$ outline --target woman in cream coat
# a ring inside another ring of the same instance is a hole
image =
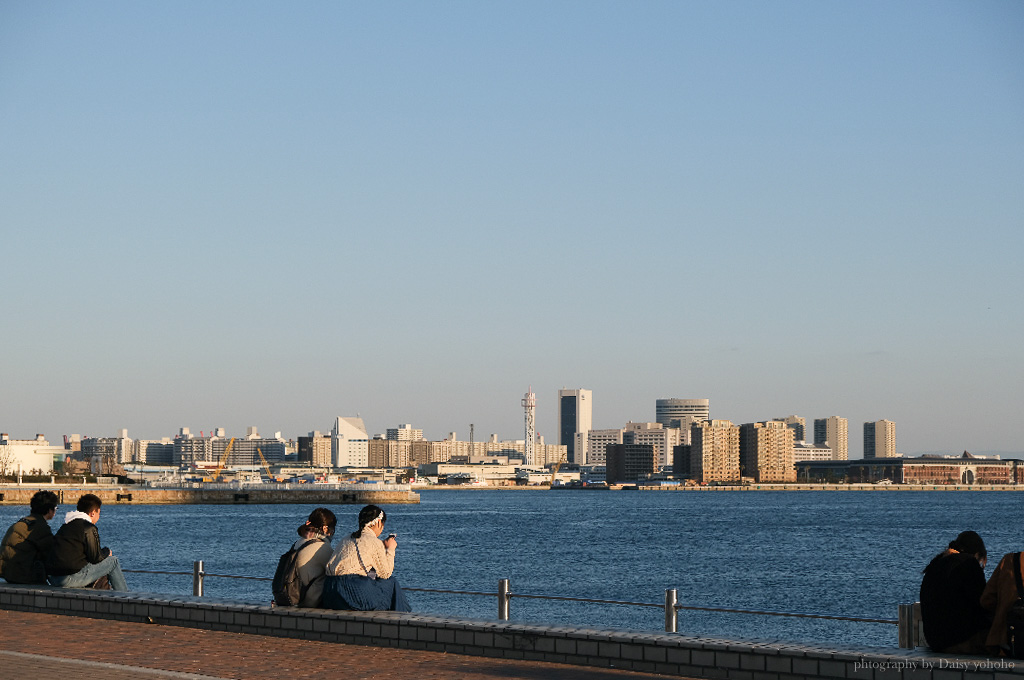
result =
[[[393,534],[383,541],[379,537],[383,532],[386,520],[386,512],[374,505],[368,505],[359,512],[358,530],[345,538],[340,542],[327,564],[322,606],[326,608],[363,611],[379,610],[412,611],[404,595],[393,576],[397,542]]]

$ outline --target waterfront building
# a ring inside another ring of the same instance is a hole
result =
[[[734,483],[739,481],[741,476],[739,446],[739,427],[728,420],[710,420],[691,424],[690,466],[689,477],[700,483]]]
[[[812,443],[804,441],[798,441],[794,443],[794,461],[823,461],[832,460],[832,451],[829,447],[816,445]]]
[[[386,439],[396,441],[419,441],[423,440],[423,433],[422,429],[413,429],[411,424],[401,424],[396,428],[388,428],[386,431]]]
[[[586,464],[602,466],[606,464],[606,450],[608,445],[625,443],[623,439],[625,430],[621,428],[617,429],[611,429],[589,430],[587,434]]]
[[[671,458],[674,447],[682,443],[680,429],[673,427],[667,427],[660,423],[637,423],[630,421],[624,426],[622,444],[649,444],[654,446],[656,465],[663,467],[673,464]]]
[[[965,452],[959,456],[924,455],[919,457],[878,458],[848,461],[807,461],[797,462],[798,481],[868,483],[890,483],[940,486],[994,484],[1024,484],[1024,461],[978,457]]]
[[[424,464],[418,466],[417,473],[419,477],[430,478],[440,483],[458,483],[504,485],[516,485],[517,473],[521,470],[534,470],[540,472],[541,468],[529,468],[520,464],[510,465],[481,464],[476,465],[433,462]]]
[[[692,424],[710,419],[709,399],[691,399],[665,398],[656,400],[656,422],[660,423],[667,428],[675,428],[680,430],[682,439],[681,443],[686,444],[690,443],[690,428]]]
[[[55,458],[61,462],[68,453],[64,446],[51,446],[43,434],[37,434],[35,439],[27,440],[11,439],[8,433],[0,433],[0,475],[37,474],[52,474],[54,469],[53,465]]]
[[[606,454],[606,462],[605,467],[607,484],[619,484],[644,480],[657,472],[657,455],[653,444],[636,444],[624,443],[607,445]]]
[[[895,422],[883,419],[875,422],[865,422],[863,427],[864,445],[863,458],[890,458],[897,457],[895,438]]]
[[[846,418],[832,416],[827,418],[814,420],[814,444],[828,446],[832,451],[832,460],[848,460],[848,423]]]
[[[229,444],[231,448],[224,462],[226,467],[243,466],[262,466],[261,454],[269,465],[285,461],[286,449],[286,442],[280,438],[261,438],[255,435],[255,428],[249,428],[249,432],[246,438],[229,438],[222,436],[211,437],[211,460],[220,462],[223,458]]]
[[[796,470],[794,464],[794,430],[782,421],[768,421],[766,422],[747,423],[740,426],[740,462],[742,475],[753,478],[757,483],[796,482]]]
[[[307,436],[298,438],[297,461],[309,463],[313,466],[329,468],[332,464],[332,439],[330,434],[323,434],[319,431],[312,431]],[[375,467],[385,467],[383,464]]]
[[[579,464],[586,461],[576,460],[585,456],[586,450],[580,450],[577,457],[577,434],[589,431],[592,427],[592,390],[581,389],[561,389],[558,393],[558,415],[559,437],[558,444],[566,446],[567,456],[567,462]]]
[[[785,423],[789,427],[794,430],[794,442],[801,442],[806,440],[806,418],[795,415],[791,415],[781,418],[776,418],[773,420]]]
[[[369,438],[362,418],[356,417],[337,417],[331,432],[332,442],[332,467],[368,467],[368,446]]]

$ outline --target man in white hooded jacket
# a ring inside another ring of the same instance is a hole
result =
[[[117,557],[105,548],[101,548],[96,523],[99,519],[102,502],[95,494],[85,494],[78,500],[77,510],[66,513],[64,525],[57,531],[53,549],[47,562],[48,581],[51,585],[70,588],[86,588],[102,577],[106,576],[113,591],[127,591],[128,587]]]

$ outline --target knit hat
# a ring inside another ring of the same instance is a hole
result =
[[[987,559],[987,552],[983,541],[979,534],[973,531],[964,531],[958,535],[956,539],[950,543],[948,547],[961,553],[973,555],[977,554],[983,559]]]

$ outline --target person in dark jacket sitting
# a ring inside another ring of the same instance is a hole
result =
[[[986,655],[985,640],[991,625],[990,615],[982,608],[980,601],[986,584],[984,569],[987,559],[987,552],[982,538],[975,531],[965,531],[949,544],[947,549],[932,559],[925,569],[920,591],[921,612],[926,641],[934,652]]]
[[[117,557],[108,548],[101,548],[98,531],[95,525],[99,520],[102,502],[95,494],[85,494],[79,499],[76,511],[66,513],[65,523],[56,534],[54,548],[47,563],[48,580],[51,585],[70,588],[87,588],[103,577],[107,577],[111,590],[127,592],[128,588]]]
[[[58,499],[57,495],[50,491],[38,491],[30,499],[30,514],[19,520],[9,528],[0,543],[0,576],[9,583],[24,584],[47,584],[45,562],[54,544],[54,537],[48,523],[55,515]]]

